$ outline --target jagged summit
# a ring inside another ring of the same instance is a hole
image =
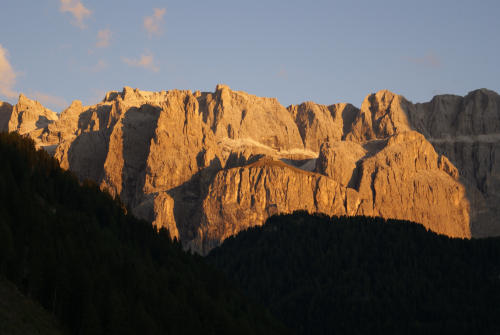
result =
[[[46,127],[51,123],[57,120],[58,118],[57,114],[49,109],[42,106],[38,101],[30,99],[21,93],[18,100],[17,104],[13,106],[7,103],[1,103],[0,114],[0,129],[7,131],[16,131],[22,134],[40,133],[40,130]]]
[[[434,231],[457,237],[500,235],[500,225],[494,220],[499,214],[495,204],[500,203],[500,161],[494,158],[500,155],[500,112],[500,95],[483,89],[469,93],[466,97],[438,96],[428,103],[414,104],[401,96],[386,90],[367,95],[360,108],[345,103],[326,106],[309,102],[284,108],[275,98],[262,98],[218,84],[214,92],[179,90],[151,92],[125,87],[120,91],[110,91],[100,103],[88,107],[76,100],[59,116],[23,96],[15,106],[0,104],[0,127],[27,134],[56,157],[64,168],[72,170],[81,179],[91,178],[112,194],[119,196],[136,214],[170,230],[172,235],[194,250],[205,253],[224,239],[251,225],[262,224],[269,215],[301,209],[333,215],[371,215],[415,221]]]

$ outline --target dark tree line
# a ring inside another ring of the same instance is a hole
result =
[[[214,249],[207,258],[242,287],[249,298],[265,305],[288,326],[301,334],[500,334],[500,238],[474,240],[453,239],[427,231],[423,226],[408,222],[362,217],[329,217],[298,212],[291,215],[273,216],[263,227],[255,227],[226,240],[221,247]]]
[[[251,334],[284,333],[283,326],[261,308],[248,302],[221,274],[206,264],[202,258],[184,252],[178,242],[171,241],[166,230],[157,231],[149,224],[124,213],[122,204],[89,181],[81,185],[72,173],[60,169],[58,163],[43,150],[35,151],[32,141],[15,134],[0,133],[0,275],[10,280],[25,294],[38,302],[57,317],[70,334]]]

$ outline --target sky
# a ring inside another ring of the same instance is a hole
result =
[[[434,95],[448,93],[462,95],[479,88],[488,88],[500,93],[500,0],[463,1],[459,0],[316,1],[234,0],[191,1],[65,0],[4,0],[1,7],[0,32],[0,100],[15,103],[21,92],[59,113],[76,98],[87,105],[98,103],[107,91],[120,90],[125,86],[154,91],[177,89],[213,91],[218,83],[259,96],[275,97],[285,106],[311,100],[323,104],[349,102],[359,107],[366,95],[386,88],[414,102],[429,101]]]

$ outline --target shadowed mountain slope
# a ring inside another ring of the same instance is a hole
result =
[[[179,243],[171,240],[167,231],[163,229],[158,232],[147,222],[139,220],[124,212],[122,204],[90,182],[80,183],[73,174],[60,168],[58,162],[42,150],[36,151],[32,141],[14,133],[0,133],[0,250],[0,274],[15,284],[22,293],[36,301],[57,317],[61,324],[72,334],[197,334],[204,332],[219,334],[277,334],[288,333],[265,310],[248,302],[221,274],[205,263],[201,257],[184,252]]]
[[[493,334],[500,332],[500,304],[500,238],[466,240],[454,239],[428,231],[422,226],[409,222],[362,217],[329,217],[298,212],[290,215],[272,216],[262,227],[253,227],[225,240],[223,244],[210,252],[207,259],[223,271],[243,288],[248,296],[265,305],[281,320],[300,334]]]
[[[65,334],[55,318],[51,315],[38,304],[20,293],[18,289],[11,283],[3,278],[0,278],[0,334],[7,335],[30,335],[34,334],[45,335],[61,335]]]

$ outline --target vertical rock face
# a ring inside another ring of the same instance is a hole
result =
[[[409,115],[414,128],[426,136],[435,147],[437,151],[448,157],[457,167],[462,181],[466,187],[471,203],[471,226],[473,235],[479,237],[483,236],[500,235],[500,225],[497,219],[500,214],[500,163],[500,96],[495,92],[483,89],[471,92],[465,97],[449,95],[442,95],[434,97],[430,102],[416,105]]]
[[[298,127],[305,148],[317,152],[323,142],[338,141],[344,138],[344,134],[350,131],[352,122],[359,110],[350,104],[337,104],[329,106],[319,105],[312,102],[308,102],[298,105],[292,105],[288,107],[288,110],[293,117]]]
[[[119,102],[119,109],[122,111],[114,126],[110,135],[107,155],[104,164],[104,174],[102,183],[102,187],[107,189],[114,195],[119,195],[122,200],[133,207],[137,198],[141,196],[145,180],[144,176],[146,168],[146,161],[148,157],[151,141],[157,126],[157,121],[160,115],[161,109],[151,105],[146,104],[139,107],[134,107],[124,106]]]
[[[361,164],[358,190],[361,200],[358,214],[399,218],[409,218],[413,221],[421,223],[433,231],[451,236],[462,237],[471,237],[469,226],[462,223],[469,222],[469,203],[466,197],[465,189],[456,179],[453,173],[449,174],[450,166],[442,171],[439,156],[432,146],[421,134],[411,131],[396,134],[388,138],[387,143],[384,148],[372,156],[365,159]]]
[[[218,85],[214,94],[210,93],[200,94],[199,99],[204,120],[211,127],[216,137],[235,139],[248,138],[275,149],[284,150],[303,147],[302,141],[297,126],[292,118],[283,106],[275,98],[263,98],[250,95],[244,92],[230,90],[228,86],[222,85]]]
[[[83,107],[81,101],[76,100],[71,103],[71,105],[62,112],[60,116],[60,120],[57,120],[47,126],[48,131],[43,133],[43,142],[47,145],[58,145],[61,140],[71,141],[78,135],[77,132],[82,121],[81,116],[83,112]]]
[[[63,111],[59,120],[48,126],[39,145],[49,149],[56,143],[54,151],[54,156],[59,160],[62,167],[73,171],[81,180],[90,179],[100,183],[104,172],[104,163],[108,153],[109,147],[109,139],[112,127],[116,121],[118,113],[116,107],[118,103],[103,103],[88,107],[83,107],[79,101],[74,101],[69,108]]]
[[[45,129],[52,123],[59,119],[58,118],[57,114],[44,107],[37,101],[29,99],[21,93],[17,104],[13,106],[5,102],[0,102],[0,131],[15,131],[23,135],[26,135],[39,142]]]
[[[147,158],[146,182],[144,190],[148,193],[171,189],[184,183],[201,170],[209,166],[219,159],[214,136],[209,127],[203,121],[202,114],[200,113],[198,100],[188,91],[170,91],[162,105],[162,109],[150,143],[150,152]]]
[[[247,166],[220,171],[211,184],[207,195],[203,202],[204,219],[194,242],[193,248],[204,253],[217,246],[226,238],[254,225],[262,225],[270,215],[281,213],[288,213],[301,209],[316,212],[345,215],[345,189],[332,179],[321,175],[294,168],[282,162],[268,158],[264,158]]]
[[[112,194],[120,197],[135,214],[169,230],[172,237],[180,239],[186,247],[204,254],[228,237],[247,227],[262,224],[270,214],[305,210],[333,215],[367,215],[416,221],[436,232],[458,237],[478,236],[500,234],[500,226],[497,222],[500,184],[500,100],[496,93],[485,90],[473,91],[467,97],[439,96],[424,104],[412,104],[403,97],[387,91],[370,94],[359,109],[349,104],[321,105],[309,102],[284,108],[276,99],[257,97],[219,84],[214,92],[169,91],[149,92],[125,87],[121,92],[110,91],[101,102],[92,106],[85,106],[75,100],[59,117],[36,102],[21,95],[17,105],[0,104],[0,127],[29,135],[40,146],[54,154],[64,168],[70,169],[81,179],[91,178]]]
[[[421,134],[411,131],[393,135],[387,139],[362,146],[354,142],[336,142],[322,145],[316,168],[321,174],[308,172],[266,157],[247,166],[220,171],[211,184],[203,204],[204,220],[197,237],[195,248],[203,253],[218,245],[226,238],[254,225],[263,223],[271,215],[277,213],[290,213],[296,210],[304,210],[332,215],[361,215],[391,217],[419,222],[433,231],[455,237],[469,238],[469,207],[464,188],[448,170],[452,169],[451,163],[441,164],[439,156]]]
[[[350,186],[352,187],[357,180],[359,167],[358,166],[362,158],[366,156],[368,152],[361,144],[350,141],[337,141],[335,142],[326,142],[321,145],[320,152],[315,166],[316,172],[326,175],[333,179],[345,187]]]
[[[414,106],[403,97],[395,94],[386,90],[382,90],[374,94],[367,96],[363,102],[359,113],[353,122],[351,130],[345,137],[348,140],[360,142],[380,138],[385,138],[396,133],[411,130],[408,118],[408,112]]]
[[[326,141],[333,140],[341,140],[342,133],[339,131],[342,127],[342,119],[333,119],[331,112],[327,106],[316,104],[312,102],[307,102],[296,106],[292,105],[287,108],[293,117],[298,127],[305,148],[315,151],[318,151],[321,144]]]
[[[8,127],[9,121],[11,117],[13,106],[6,102],[0,102],[0,131],[9,131]]]
[[[27,134],[31,132],[34,132],[39,129],[42,129],[52,122],[58,119],[57,114],[42,106],[39,102],[32,100],[21,94],[20,94],[18,102],[13,108],[11,116],[8,125],[8,131],[16,131],[22,134]]]
[[[374,139],[382,139],[392,134],[399,133],[413,129],[423,134],[433,145],[439,154],[443,155],[441,159],[444,168],[452,169],[460,177],[459,182],[465,186],[470,206],[470,218],[472,235],[478,237],[485,236],[500,235],[500,226],[496,219],[500,213],[497,205],[500,201],[499,186],[500,165],[496,157],[500,157],[500,97],[497,93],[484,89],[471,92],[465,97],[450,95],[435,96],[429,103],[413,104],[402,97],[387,91],[382,91],[368,96],[364,101],[361,108],[352,125],[352,130],[345,135],[345,139],[361,143]]]
[[[470,92],[467,96],[463,97],[451,95],[443,95],[435,96],[429,103],[415,104],[415,109],[410,115],[412,123],[416,129],[421,129],[424,135],[433,138],[456,136],[476,135],[487,134],[496,134],[500,132],[500,96],[495,92],[485,89],[480,89]]]

